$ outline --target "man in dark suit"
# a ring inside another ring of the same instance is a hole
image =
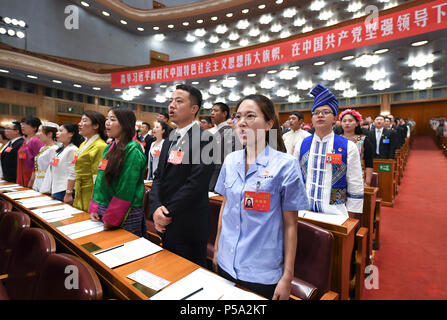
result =
[[[9,141],[5,148],[1,154],[1,162],[4,180],[11,182],[16,182],[17,172],[17,157],[18,151],[24,142],[22,135],[21,126],[19,122],[13,121],[14,122],[5,128],[5,134]]]
[[[381,115],[377,115],[374,121],[375,128],[369,131],[368,135],[374,147],[375,153],[374,158],[385,159],[393,159],[394,155],[398,142],[398,140],[391,130],[384,128],[385,118]]]
[[[145,122],[143,122],[140,128],[140,134],[141,134],[139,138],[143,145],[145,152],[146,157],[148,157],[148,153],[150,149],[151,143],[157,139],[148,133],[151,127],[149,123]]]
[[[178,85],[172,95],[169,106],[169,114],[172,120],[177,125],[177,129],[172,132],[169,139],[165,140],[162,147],[158,168],[155,173],[152,189],[149,195],[150,203],[149,217],[154,221],[155,227],[162,237],[163,247],[202,266],[206,267],[206,248],[209,231],[209,209],[208,186],[213,171],[212,154],[208,159],[202,159],[202,150],[211,136],[207,131],[203,131],[194,121],[202,103],[202,96],[199,90],[189,85]],[[209,164],[205,164],[204,160]]]

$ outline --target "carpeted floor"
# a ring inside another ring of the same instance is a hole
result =
[[[361,300],[382,299],[447,299],[447,159],[436,146],[430,136],[416,136],[414,141],[395,203],[393,208],[382,207],[381,214],[381,246],[374,256],[374,265],[378,267],[379,275],[379,289],[365,290]]]

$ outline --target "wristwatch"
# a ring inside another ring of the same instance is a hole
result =
[[[66,190],[66,194],[72,194],[73,192],[73,190]]]

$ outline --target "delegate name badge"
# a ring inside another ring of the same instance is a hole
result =
[[[50,160],[50,165],[56,167],[58,164],[60,159],[58,158],[52,158],[51,162]]]
[[[390,143],[390,139],[389,138],[385,138],[381,141],[385,144],[389,144]]]
[[[168,160],[168,163],[177,164],[181,164],[183,159],[184,153],[185,152],[180,151],[176,151],[172,150],[170,153]]]
[[[245,191],[244,194],[244,208],[245,210],[266,211],[270,211],[270,198],[271,194],[268,192],[259,192]]]
[[[100,162],[98,169],[104,171],[106,169],[108,162],[108,160],[104,159]]]
[[[76,163],[78,156],[77,157],[75,154],[74,159],[72,162],[73,165],[76,164]]]
[[[158,150],[156,149],[152,151],[154,152],[151,154],[155,157],[159,157],[161,152],[160,152],[159,148]]]
[[[342,154],[328,153],[326,155],[326,163],[329,164],[341,164],[342,162]]]
[[[21,152],[19,153],[18,154],[18,158],[21,159],[26,159],[26,154],[27,153]]]
[[[5,152],[10,153],[12,151],[12,147],[9,147],[5,149]]]

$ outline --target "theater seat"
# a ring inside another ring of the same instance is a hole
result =
[[[55,252],[56,246],[53,236],[43,229],[35,228],[26,228],[22,230],[17,246],[14,249],[7,271],[8,275],[7,279],[3,280],[9,299],[16,300],[28,300],[32,298],[38,276],[39,270],[45,260],[50,254]]]
[[[86,263],[82,260],[74,256],[67,254],[54,254],[49,255],[45,260],[40,270],[35,290],[33,295],[33,299],[40,300],[95,300],[102,299],[102,288],[99,280],[94,270]]]
[[[13,250],[19,239],[22,230],[30,227],[30,220],[29,216],[24,213],[20,212],[9,212],[4,214],[4,217],[0,221],[0,274],[7,273],[7,270]]]
[[[306,222],[302,221],[298,221],[298,236],[296,256],[295,261],[294,278],[292,282],[291,295],[306,300],[320,299],[328,292],[331,278],[332,262],[332,257],[334,238],[331,232]]]

